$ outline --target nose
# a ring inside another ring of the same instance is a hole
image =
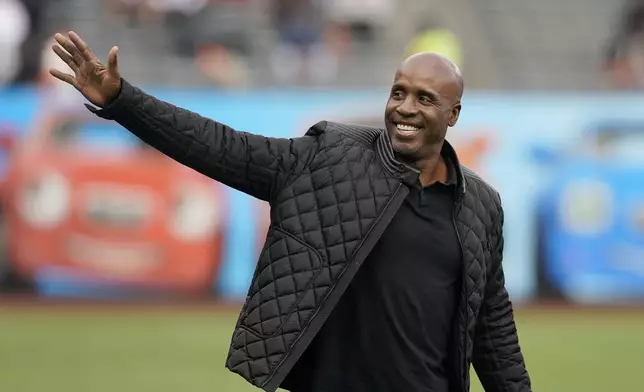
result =
[[[415,102],[413,98],[409,96],[407,96],[403,102],[396,108],[397,113],[402,116],[408,117],[413,116],[418,113],[418,109]]]

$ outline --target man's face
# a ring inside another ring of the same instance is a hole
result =
[[[443,66],[424,62],[420,60],[403,64],[396,74],[385,110],[385,125],[392,142],[394,150],[399,156],[410,163],[418,162],[435,153],[436,146],[442,143],[449,126],[455,125],[460,111],[460,88],[453,72]]]

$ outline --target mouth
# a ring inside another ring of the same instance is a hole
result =
[[[409,124],[397,123],[394,122],[393,124],[396,130],[396,134],[399,136],[406,137],[412,137],[416,135],[423,128],[413,125]]]

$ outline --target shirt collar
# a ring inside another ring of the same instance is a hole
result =
[[[447,154],[443,153],[442,152],[442,156],[445,161],[447,168],[448,173],[447,180],[443,183],[446,185],[456,185],[458,180],[458,176],[455,164],[451,158]]]
[[[386,170],[390,173],[396,175],[408,186],[413,187],[418,184],[419,171],[411,167],[396,159],[388,133],[383,129],[377,129],[378,135],[376,142],[376,149]],[[445,139],[441,154],[451,166],[455,173],[455,178],[451,178],[448,171],[448,184],[451,180],[458,190],[459,195],[467,193],[465,178],[456,152],[451,144]],[[336,124],[331,122],[321,122],[321,124]]]

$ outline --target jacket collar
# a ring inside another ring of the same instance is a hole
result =
[[[386,170],[398,177],[408,186],[415,186],[418,181],[420,171],[408,165],[397,160],[395,156],[391,140],[387,132],[382,130],[376,141],[376,149],[383,165]],[[458,194],[466,194],[466,184],[463,172],[456,152],[452,145],[445,139],[442,149],[442,154],[453,162],[456,173]]]

